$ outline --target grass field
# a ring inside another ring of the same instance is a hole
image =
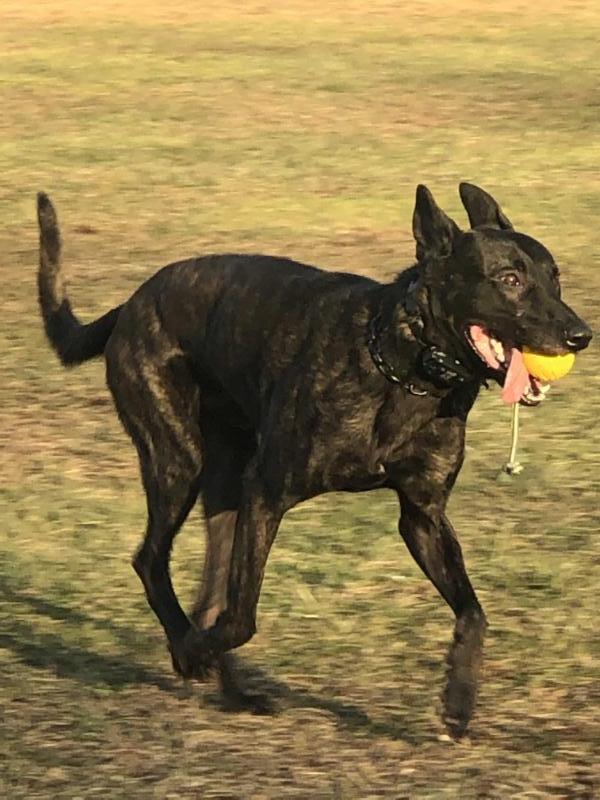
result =
[[[415,185],[424,181],[462,225],[457,181],[469,179],[492,191],[516,225],[546,243],[561,264],[565,297],[598,331],[600,176],[600,6],[591,0],[533,3],[421,0],[409,4],[370,0],[103,2],[1,0],[0,9],[0,274],[2,282],[0,329],[0,797],[17,798],[380,798],[595,798],[600,790],[600,603],[598,348],[594,344],[541,409],[523,413],[523,474],[513,479],[498,477],[509,446],[509,415],[496,390],[483,394],[471,416],[466,464],[450,504],[471,574],[490,621],[482,690],[470,739],[456,746],[444,738],[437,705],[453,618],[397,539],[395,499],[384,492],[320,498],[288,514],[272,554],[260,607],[258,636],[243,651],[249,679],[276,695],[280,713],[271,718],[223,715],[212,687],[181,684],[172,673],[162,636],[128,561],[143,531],[145,510],[134,453],[111,408],[101,362],[68,373],[59,369],[43,338],[37,307],[35,192],[43,188],[54,198],[62,221],[73,305],[87,320],[121,301],[159,266],[178,256],[233,249],[270,252],[386,278],[412,261],[410,226]],[[200,518],[193,514],[177,541],[173,566],[177,590],[189,603],[201,569],[203,541]]]

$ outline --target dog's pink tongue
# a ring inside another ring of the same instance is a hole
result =
[[[510,362],[502,391],[502,397],[505,403],[512,404],[519,402],[522,397],[524,392],[529,384],[529,374],[524,363],[522,354],[519,350],[512,348]]]

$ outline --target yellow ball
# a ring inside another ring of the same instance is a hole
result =
[[[548,356],[534,353],[524,349],[523,354],[523,360],[526,368],[530,374],[542,381],[547,382],[552,382],[566,375],[572,369],[575,359],[574,353],[570,353],[563,355]]]

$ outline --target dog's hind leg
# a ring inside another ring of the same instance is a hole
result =
[[[202,463],[202,444],[199,423],[199,390],[184,361],[171,351],[168,358],[163,357],[166,351],[156,346],[156,340],[115,339],[109,343],[107,355],[107,378],[120,418],[138,450],[141,473],[147,501],[148,519],[145,537],[133,560],[133,565],[144,586],[149,604],[165,630],[176,670],[185,675],[190,667],[181,658],[181,644],[190,627],[190,622],[177,600],[169,572],[169,562],[173,540],[198,497]]]
[[[435,514],[426,510],[427,504],[417,505],[401,492],[400,497],[402,510],[399,528],[402,536],[416,561],[455,613],[456,621],[453,642],[449,650],[447,683],[444,693],[444,721],[452,735],[458,738],[464,734],[474,710],[486,623],[486,619],[466,572],[460,545],[451,525],[443,513]]]
[[[133,565],[144,586],[148,602],[161,623],[166,633],[175,671],[186,677],[197,676],[195,669],[182,658],[182,643],[190,627],[190,622],[180,605],[173,588],[169,570],[170,555],[173,541],[197,498],[200,475],[181,463],[177,464],[172,451],[168,464],[159,462],[149,465],[145,463],[142,469],[148,505],[148,523],[145,537],[133,560]]]

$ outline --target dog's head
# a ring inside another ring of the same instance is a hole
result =
[[[417,188],[413,227],[417,248],[417,258],[429,296],[431,322],[448,346],[476,371],[493,378],[504,387],[503,394],[507,401],[534,404],[543,396],[544,387],[524,367],[522,353],[524,348],[545,355],[558,355],[581,350],[589,344],[592,334],[590,328],[561,298],[558,268],[550,252],[536,240],[515,230],[494,199],[483,190],[471,184],[461,183],[460,195],[469,217],[472,230],[462,231],[437,205],[428,189],[422,185]]]

